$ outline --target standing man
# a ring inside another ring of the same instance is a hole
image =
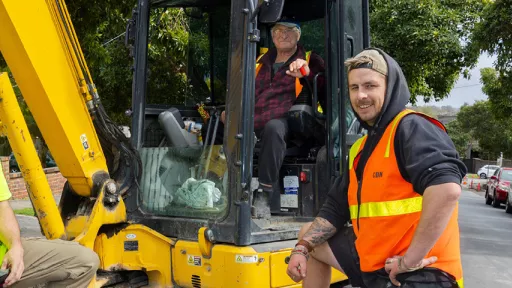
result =
[[[60,240],[48,240],[44,238],[31,238],[25,239],[21,238],[18,222],[8,200],[12,197],[5,178],[0,166],[0,261],[2,270],[7,270],[8,275],[3,283],[3,287],[30,287],[47,282],[50,287],[73,287],[80,288],[87,287],[94,278],[99,265],[99,258],[95,252],[75,242]]]
[[[453,143],[440,122],[425,115],[404,108],[410,97],[406,81],[398,64],[390,56],[378,49],[367,49],[345,63],[348,69],[348,83],[351,105],[361,123],[370,133],[353,144],[349,154],[349,169],[334,184],[319,214],[313,223],[305,225],[299,234],[299,241],[292,253],[287,272],[294,281],[304,280],[304,287],[329,287],[331,267],[347,273],[354,286],[377,288],[383,287],[463,287],[458,221],[458,201],[461,191],[460,183],[467,169],[459,159]],[[344,226],[351,219],[352,228]]]

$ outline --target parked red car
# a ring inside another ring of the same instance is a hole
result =
[[[504,202],[507,207],[507,213],[512,213],[512,204],[509,199],[509,193],[512,180],[512,167],[501,167],[495,171],[495,172],[490,178],[488,182],[485,197],[485,201],[487,205],[491,205],[491,203],[493,207],[500,207],[500,204]]]

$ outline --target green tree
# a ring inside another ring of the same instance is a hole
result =
[[[496,0],[494,1],[487,1],[488,3],[483,10],[480,21],[475,25],[474,32],[471,38],[473,44],[481,50],[498,56],[495,65],[496,70],[503,72],[510,71],[512,67],[512,6],[510,0]]]
[[[453,87],[461,72],[468,76],[468,71],[476,64],[479,54],[479,50],[470,45],[464,45],[468,40],[472,30],[473,24],[478,18],[483,6],[483,0],[448,0],[440,1],[436,0],[416,1],[386,0],[370,1],[370,20],[371,42],[372,46],[381,48],[395,58],[401,66],[408,82],[411,93],[411,103],[416,103],[416,96],[423,96],[426,101],[444,99]]]
[[[462,130],[461,123],[457,120],[455,120],[450,122],[446,125],[447,131],[455,146],[460,157],[464,158],[466,153],[466,150],[472,138],[470,133],[466,132],[463,128]]]
[[[506,74],[498,71],[492,68],[484,68],[480,70],[481,72],[481,81],[483,84],[482,90],[488,97],[491,109],[495,117],[503,121],[508,121],[510,116],[512,113],[512,78]]]
[[[467,133],[471,136],[471,140],[477,140],[480,148],[483,155],[488,155],[493,159],[499,156],[500,152],[504,153],[505,157],[512,157],[512,124],[508,121],[501,121],[496,118],[491,108],[491,104],[487,101],[477,101],[474,105],[461,107],[460,111],[457,115],[457,120],[460,124],[460,131]]]
[[[478,47],[481,51],[497,56],[497,60],[494,64],[494,69],[490,68],[481,69],[481,81],[483,84],[483,92],[488,96],[492,111],[500,119],[507,120],[512,113],[512,10],[512,6],[510,0],[489,1],[489,4],[484,7],[480,21],[475,26],[474,32],[471,39],[474,46]]]

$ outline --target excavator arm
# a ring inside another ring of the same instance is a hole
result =
[[[126,222],[126,212],[122,197],[137,187],[141,168],[140,159],[121,130],[106,115],[93,82],[64,2],[60,0],[42,0],[26,2],[15,0],[0,0],[0,51],[20,88],[23,99],[28,106],[62,174],[67,180],[62,196],[60,210],[56,206],[18,103],[6,72],[0,75],[0,117],[3,132],[7,136],[23,176],[27,183],[29,194],[46,237],[50,239],[72,239],[92,249],[99,229],[102,225]]]

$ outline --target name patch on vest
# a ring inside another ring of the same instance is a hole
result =
[[[373,172],[373,178],[382,178],[383,176],[383,172]]]

